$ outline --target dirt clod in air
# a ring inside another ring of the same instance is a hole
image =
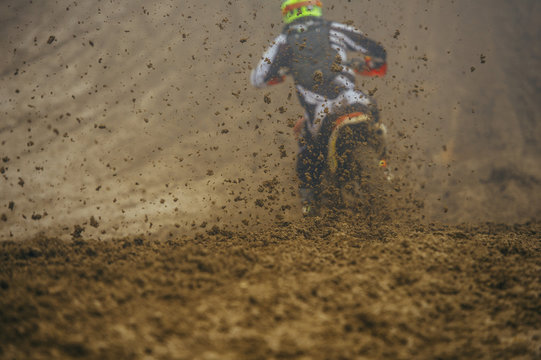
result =
[[[99,227],[99,223],[94,216],[91,216],[89,224],[91,224],[89,225],[95,228],[98,228]]]
[[[78,239],[82,237],[82,235],[81,235],[85,230],[85,228],[80,226],[81,225],[75,225],[74,228],[74,232],[73,230],[72,236],[74,239]]]

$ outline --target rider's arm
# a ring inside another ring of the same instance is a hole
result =
[[[263,55],[261,60],[255,69],[252,70],[251,77],[251,82],[253,86],[261,88],[281,82],[282,82],[285,76],[280,73],[280,69],[286,66],[285,62],[286,56],[284,56],[287,38],[285,34],[280,34]]]
[[[331,33],[330,31],[331,41],[350,51],[361,52],[364,56],[365,61],[362,69],[354,69],[363,75],[372,76],[383,76],[385,73],[387,68],[386,61],[386,51],[380,44],[364,35],[353,27],[344,24],[333,22],[331,25]]]

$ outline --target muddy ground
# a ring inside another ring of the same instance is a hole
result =
[[[358,78],[358,87],[376,98],[388,135],[389,162],[401,192],[389,192],[398,205],[387,219],[331,212],[317,219],[301,218],[295,171],[296,144],[290,128],[302,114],[291,78],[279,86],[260,91],[249,86],[250,71],[282,26],[277,1],[197,0],[36,1],[4,0],[0,2],[0,301],[0,359],[155,359],[537,359],[541,357],[541,240],[539,235],[541,214],[541,72],[541,2],[537,0],[407,0],[324,0],[325,18],[354,25],[387,48],[389,71],[383,79]]]
[[[510,226],[488,224],[469,226],[422,225],[394,222],[368,225],[365,219],[335,215],[289,223],[278,223],[262,232],[229,232],[216,227],[189,237],[170,236],[159,239],[140,237],[103,241],[75,238],[69,241],[41,238],[23,242],[4,242],[0,244],[0,357],[7,359],[95,358],[122,359],[366,359],[535,359],[541,357],[541,223]]]

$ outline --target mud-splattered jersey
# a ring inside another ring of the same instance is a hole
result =
[[[365,75],[383,75],[386,69],[386,52],[380,44],[368,38],[351,26],[314,17],[307,17],[285,26],[281,34],[275,38],[271,45],[264,54],[259,64],[252,72],[251,81],[254,86],[261,88],[281,82],[287,73],[293,77],[299,99],[306,112],[308,130],[313,133],[317,133],[323,119],[336,107],[358,103],[368,106],[372,101],[360,91],[355,89],[355,76],[354,69],[347,65],[347,55],[349,51],[359,52],[374,59],[378,66],[372,70],[373,74],[365,73]]]

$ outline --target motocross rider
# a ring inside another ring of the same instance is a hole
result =
[[[314,211],[314,206],[318,196],[318,189],[324,169],[329,135],[337,119],[348,114],[361,112],[370,115],[372,121],[385,130],[384,126],[379,122],[378,110],[373,100],[355,87],[355,73],[370,76],[382,76],[387,72],[386,52],[380,44],[368,38],[351,26],[322,19],[322,2],[318,0],[283,0],[281,6],[283,21],[285,25],[281,33],[277,36],[263,55],[261,60],[251,74],[251,82],[254,87],[261,88],[283,82],[287,73],[293,77],[298,98],[305,111],[304,117],[295,126],[299,147],[297,159],[297,174],[300,181],[299,192],[303,207],[303,214],[308,215]],[[348,63],[347,52],[360,52],[365,60],[354,64]],[[385,167],[384,159],[380,164]],[[386,155],[382,152],[381,159]]]

